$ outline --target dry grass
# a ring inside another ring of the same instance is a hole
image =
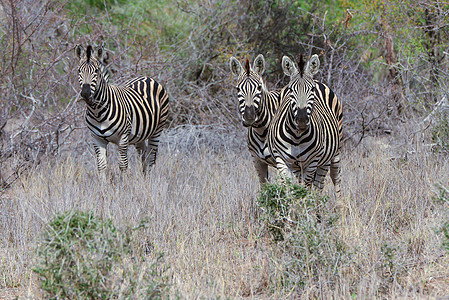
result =
[[[18,181],[0,200],[0,299],[18,296],[22,298],[41,298],[37,279],[31,270],[36,259],[35,246],[43,227],[55,214],[71,209],[90,210],[101,216],[111,218],[116,226],[137,225],[143,219],[149,219],[147,233],[140,241],[152,250],[164,252],[170,283],[170,297],[193,298],[274,298],[422,298],[444,296],[449,293],[449,260],[441,246],[442,236],[436,232],[447,219],[447,204],[436,201],[437,194],[434,184],[440,182],[447,187],[449,178],[449,160],[445,157],[439,157],[420,147],[410,155],[394,155],[388,139],[365,139],[358,148],[343,151],[343,190],[347,211],[340,221],[338,231],[348,248],[349,260],[337,273],[337,281],[331,282],[325,276],[315,279],[296,295],[280,286],[282,271],[282,253],[270,239],[258,217],[260,213],[255,203],[259,186],[256,175],[244,144],[244,138],[239,136],[233,147],[225,147],[228,136],[224,132],[217,137],[190,127],[166,135],[156,166],[148,178],[143,177],[139,171],[135,151],[131,151],[131,166],[128,179],[119,180],[115,149],[110,158],[112,184],[102,187],[97,179],[92,156],[73,153],[70,157],[62,156],[53,161],[44,162]],[[332,191],[332,186],[328,183],[325,191]]]

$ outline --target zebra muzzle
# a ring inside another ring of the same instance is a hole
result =
[[[90,99],[91,95],[91,91],[90,84],[83,84],[82,87],[81,94],[80,94],[83,99],[88,100]]]
[[[298,109],[295,119],[298,131],[302,131],[301,132],[307,129],[309,125],[309,118],[307,114],[307,108],[302,108],[304,109]]]
[[[255,113],[255,107],[253,106],[245,106],[245,107],[243,115],[243,124],[245,127],[250,126],[254,123],[256,118]]]

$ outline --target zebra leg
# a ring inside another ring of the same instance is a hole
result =
[[[280,177],[281,183],[285,184],[287,181],[291,181],[293,178],[292,174],[290,170],[283,160],[279,157],[277,157],[275,158],[276,164],[276,169],[278,170]]]
[[[139,143],[138,143],[135,145],[136,149],[138,152],[138,154],[141,158],[143,170],[144,174],[145,172],[146,167],[145,163],[145,160],[147,156],[147,148],[146,143],[147,142],[143,141]]]
[[[302,170],[302,177],[304,184],[307,188],[311,188],[314,181],[316,177],[318,165],[318,159],[315,158],[314,160],[310,162],[307,166],[304,167],[303,165]]]
[[[261,185],[268,181],[268,165],[263,161],[257,158],[254,158],[254,164],[259,177],[259,180]]]
[[[341,202],[341,186],[340,188],[341,180],[341,172],[340,159],[340,155],[338,154],[336,155],[335,155],[331,161],[330,168],[330,176],[334,185],[337,202]],[[343,203],[337,203],[340,205]]]
[[[128,167],[128,157],[127,153],[129,144],[128,140],[128,136],[127,134],[123,134],[121,137],[118,145],[120,158],[119,163],[119,167],[122,172],[126,171]]]
[[[157,155],[158,149],[159,139],[159,135],[157,136],[152,136],[152,137],[148,139],[148,143],[147,152],[144,163],[144,171],[146,172],[150,170],[151,168],[155,163]],[[142,158],[142,162],[143,160],[145,158]]]
[[[312,167],[309,166],[307,170],[305,178],[306,182],[306,186],[310,189],[314,189],[318,190],[320,194],[324,187],[324,183],[325,177],[328,171],[329,171],[330,163],[327,164],[323,166],[316,166],[316,164]],[[323,214],[322,207],[320,204],[317,208],[316,214],[317,222],[321,223]]]
[[[96,157],[97,168],[99,173],[102,177],[105,177],[105,172],[107,165],[107,146],[108,142],[105,140],[95,135],[93,135],[93,146],[95,151]]]
[[[313,184],[318,190],[322,190],[324,187],[324,183],[325,177],[330,168],[330,164],[326,164],[326,165],[318,167],[317,168],[316,170],[314,179]]]

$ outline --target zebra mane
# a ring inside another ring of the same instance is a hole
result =
[[[304,60],[304,56],[301,52],[301,54],[299,54],[298,64],[299,74],[301,74],[301,78],[304,74],[304,70],[306,65],[306,62]]]
[[[301,53],[298,60],[298,63],[299,71],[302,78],[304,74],[305,64],[304,58],[302,53]]]
[[[87,62],[89,62],[91,58],[93,50],[91,45],[88,45],[86,49],[86,52]]]
[[[247,58],[245,62],[245,69],[248,77],[249,75],[250,77],[250,70],[249,59]]]

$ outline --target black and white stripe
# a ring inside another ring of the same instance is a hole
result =
[[[256,58],[252,68],[248,59],[246,59],[244,68],[236,58],[231,57],[230,62],[230,68],[233,74],[238,77],[238,82],[236,87],[239,106],[239,112],[244,126],[248,127],[247,140],[248,147],[254,159],[254,163],[259,176],[260,183],[264,183],[268,177],[268,165],[275,166],[275,162],[272,158],[270,152],[267,147],[267,135],[269,125],[279,105],[279,100],[280,90],[268,91],[262,76],[265,69],[265,61],[263,55],[259,54]]]
[[[81,46],[77,46],[75,52],[79,60],[79,80],[81,88],[81,96],[87,105],[85,117],[86,123],[92,134],[98,169],[101,174],[106,168],[106,147],[109,142],[118,144],[120,156],[119,166],[122,171],[126,170],[128,166],[127,150],[129,145],[134,145],[141,156],[144,172],[155,163],[158,147],[159,137],[166,122],[168,111],[168,95],[165,89],[153,79],[148,77],[139,77],[132,79],[121,85],[113,85],[108,83],[105,70],[100,61],[104,52],[102,47],[95,50],[89,45],[85,51]]]
[[[313,185],[319,189],[323,188],[325,175],[330,170],[330,176],[334,184],[337,198],[341,198],[340,177],[340,153],[342,133],[342,105],[333,91],[325,85],[312,79],[319,69],[319,59],[317,55],[313,55],[306,66],[301,56],[298,69],[288,57],[284,56],[282,62],[282,67],[286,75],[290,77],[290,83],[281,92],[281,105],[270,126],[268,136],[268,145],[278,170],[283,177],[290,177],[292,173],[307,186]]]

